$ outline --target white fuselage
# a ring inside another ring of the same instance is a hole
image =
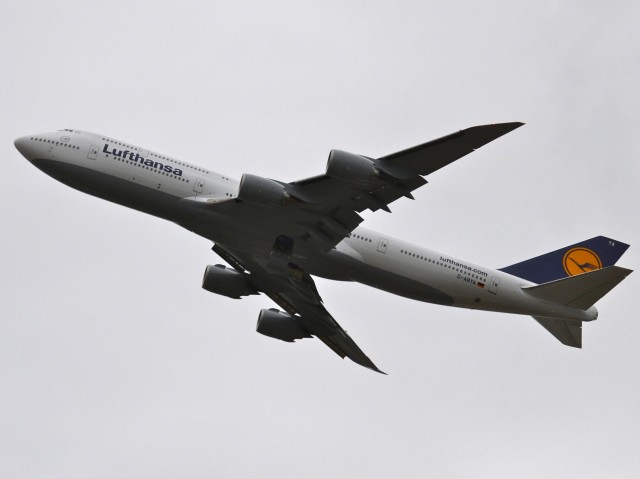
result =
[[[237,196],[239,182],[214,172],[105,136],[74,130],[63,130],[50,133],[26,136],[16,140],[16,146],[25,157],[44,172],[70,186],[96,196],[175,222],[188,229],[221,244],[232,245],[234,250],[249,252],[256,258],[263,256],[266,265],[270,246],[273,242],[272,232],[265,232],[262,236],[248,225],[211,215],[203,221],[202,211],[190,206],[202,202],[208,203],[233,199]],[[304,270],[313,275],[339,280],[357,281],[399,295],[422,301],[466,308],[586,321],[596,319],[597,313],[595,306],[585,311],[540,300],[522,289],[534,284],[509,274],[423,248],[378,232],[359,227],[327,254],[302,255],[295,258]]]

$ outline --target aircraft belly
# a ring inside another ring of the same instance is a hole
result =
[[[454,298],[442,291],[419,280],[380,268],[366,264],[335,250],[333,250],[326,255],[327,263],[336,265],[335,269],[341,269],[349,272],[349,280],[355,281],[401,296],[420,301],[453,306]],[[320,274],[310,271],[311,274]]]
[[[68,163],[48,159],[40,160],[35,159],[31,163],[50,176],[73,188],[88,194],[162,218],[172,220],[176,220],[180,211],[178,204],[179,198],[166,192],[161,191],[88,168]]]

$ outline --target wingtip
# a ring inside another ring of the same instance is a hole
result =
[[[496,128],[499,130],[500,136],[504,135],[517,129],[524,125],[526,123],[520,122],[505,122],[507,123],[502,123],[492,124],[491,126]]]
[[[495,137],[491,139],[497,138],[514,130],[526,124],[522,122],[505,122],[503,123],[494,123],[474,126],[460,131],[462,134],[474,132],[483,132],[489,135]]]
[[[350,357],[351,360],[355,363],[368,369],[373,371],[384,375],[388,375],[387,373],[379,369],[369,358],[365,356],[366,360],[367,361],[357,361],[353,359],[355,358]],[[345,356],[348,357],[350,356]]]
[[[372,369],[371,370],[384,375],[388,375],[387,373],[381,370],[374,365],[372,366],[374,367],[368,367],[368,369]]]
[[[509,128],[512,130],[516,129],[526,124],[523,122],[508,122],[504,123],[495,124],[492,126],[499,126]]]

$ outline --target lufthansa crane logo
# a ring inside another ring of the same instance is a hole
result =
[[[564,256],[563,261],[564,268],[568,276],[574,276],[596,270],[602,268],[602,264],[598,255],[592,250],[582,247],[570,249]]]

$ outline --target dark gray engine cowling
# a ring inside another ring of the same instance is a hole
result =
[[[339,150],[331,150],[328,159],[326,173],[329,177],[347,182],[361,184],[367,184],[378,178],[380,173],[373,161],[362,156]]]
[[[239,187],[238,199],[263,206],[275,207],[283,205],[289,201],[291,197],[286,191],[284,187],[276,181],[250,174],[243,174]]]
[[[231,298],[238,299],[244,296],[259,294],[250,284],[248,284],[244,277],[236,271],[223,265],[208,265],[205,271],[202,284],[202,288],[210,292],[226,296]]]
[[[259,315],[256,328],[256,331],[267,336],[285,341],[292,342],[297,339],[309,338],[311,337],[306,331],[301,328],[297,319],[288,314],[275,309],[262,309]]]

